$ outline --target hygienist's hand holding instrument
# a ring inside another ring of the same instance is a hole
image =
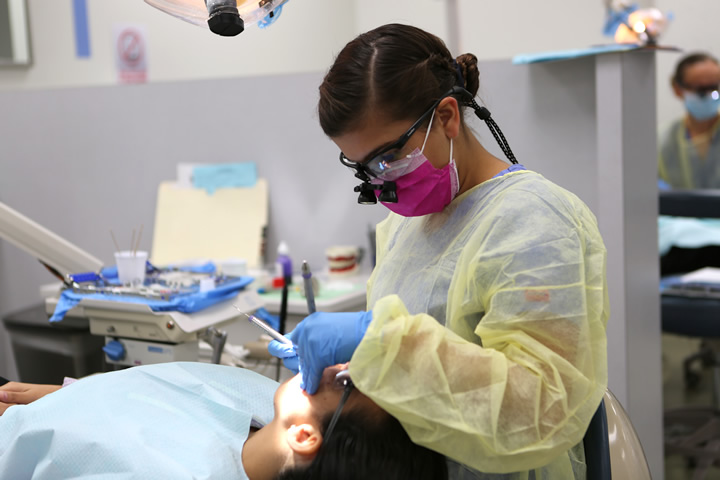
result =
[[[295,346],[291,343],[290,345],[273,340],[268,344],[268,352],[272,355],[283,360],[284,366],[296,374],[299,373],[300,368],[298,354]],[[287,338],[292,338],[292,332],[287,335]]]
[[[287,364],[288,360],[299,357],[299,371],[302,375],[301,387],[311,395],[317,391],[323,371],[327,366],[349,362],[355,350],[360,343],[372,319],[372,311],[362,312],[317,312],[307,317],[288,335],[295,347],[281,344],[276,341],[271,342],[268,349],[271,354],[284,360]]]

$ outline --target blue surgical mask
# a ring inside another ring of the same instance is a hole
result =
[[[720,93],[716,90],[701,96],[693,92],[684,92],[684,100],[685,106],[689,114],[698,121],[708,120],[718,115],[718,110],[720,107]]]

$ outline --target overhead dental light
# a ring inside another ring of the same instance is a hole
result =
[[[144,0],[150,5],[162,11],[195,25],[208,27],[213,33],[223,36],[235,36],[241,33],[247,26],[255,24],[263,28],[273,23],[281,13],[283,4],[288,0]]]
[[[657,39],[666,29],[669,22],[672,18],[672,14],[666,14],[655,8],[641,8],[624,0],[605,0],[606,14],[606,20],[604,28],[604,34],[613,37],[616,43],[627,44],[636,44],[644,46],[657,44]]]

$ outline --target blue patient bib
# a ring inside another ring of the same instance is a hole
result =
[[[242,464],[241,453],[253,420],[263,426],[273,419],[273,396],[279,384],[252,371],[233,367],[199,363],[170,363],[144,366],[88,377],[28,405],[10,407],[0,419],[0,479],[143,479],[247,479]]]

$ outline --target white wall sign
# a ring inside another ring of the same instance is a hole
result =
[[[116,25],[114,32],[114,45],[117,71],[119,83],[143,83],[147,81],[147,51],[146,32],[144,26],[132,25]]]

